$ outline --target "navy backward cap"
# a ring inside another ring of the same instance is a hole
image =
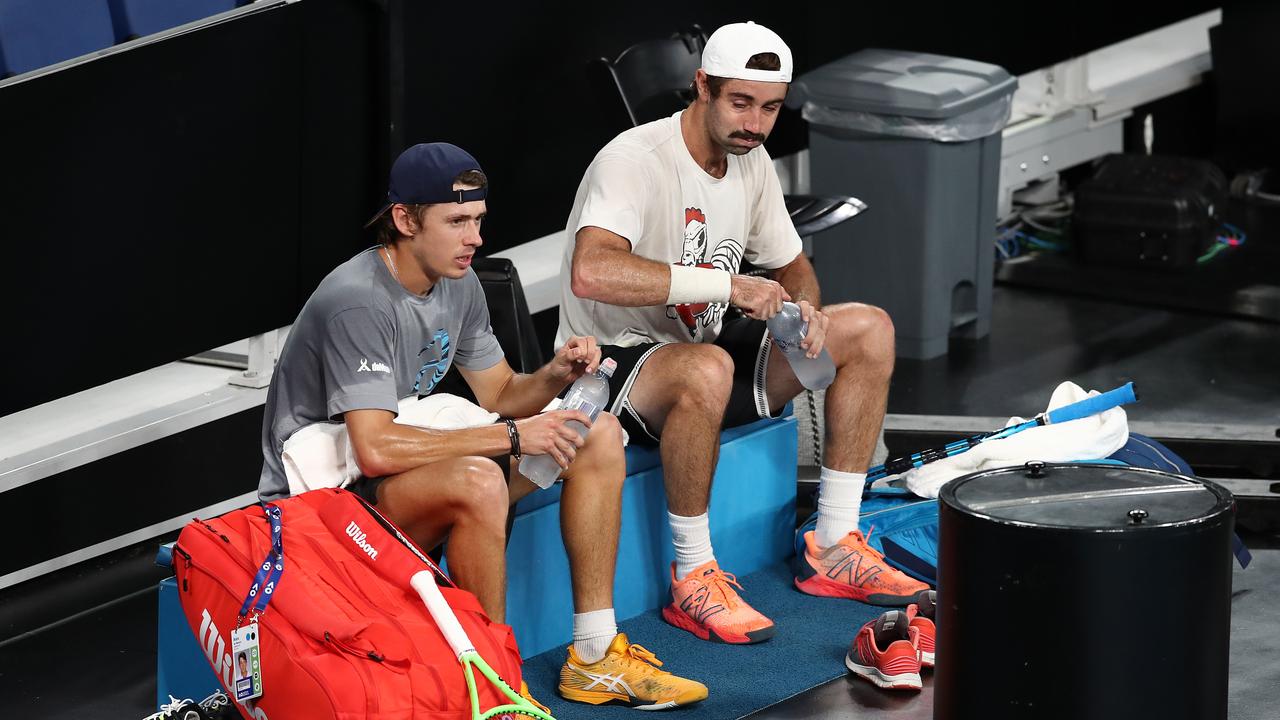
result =
[[[481,170],[479,163],[466,151],[451,143],[438,142],[417,144],[403,151],[393,164],[390,174],[386,204],[364,225],[368,228],[394,204],[414,204],[461,203],[486,199],[487,188],[468,190],[453,190],[453,184],[459,175],[470,170]]]

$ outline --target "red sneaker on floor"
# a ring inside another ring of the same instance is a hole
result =
[[[864,624],[853,641],[845,660],[846,667],[855,674],[882,688],[919,690],[922,686],[918,642],[919,632],[910,626],[906,613],[901,611],[888,611],[877,618]]]
[[[914,579],[888,564],[880,553],[868,545],[859,531],[852,531],[836,544],[821,550],[815,543],[814,530],[804,534],[805,548],[804,557],[799,559],[801,575],[795,579],[795,585],[801,591],[811,595],[852,599],[874,605],[889,606],[906,606],[920,592],[929,589],[927,585]]]
[[[662,610],[663,619],[671,625],[689,631],[701,639],[732,644],[746,644],[760,642],[771,638],[775,632],[774,623],[746,603],[733,588],[741,589],[734,576],[720,570],[717,561],[713,560],[696,568],[682,579],[675,578],[675,563],[671,564],[672,580],[671,587],[673,602]]]
[[[906,611],[910,627],[917,630],[919,635],[919,647],[922,667],[933,668],[934,664],[936,640],[936,627],[934,621],[936,609],[936,591],[926,590],[918,594],[915,602],[908,605]]]

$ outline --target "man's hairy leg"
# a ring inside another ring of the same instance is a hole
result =
[[[620,424],[612,414],[601,413],[593,424],[586,441],[567,470],[562,475],[564,482],[560,503],[560,513],[562,533],[570,566],[575,612],[582,613],[613,607],[612,593],[621,515],[621,491],[626,472],[625,455]]]
[[[890,379],[894,363],[894,335],[892,323],[884,311],[873,306],[851,303],[825,307],[822,311],[831,317],[825,346],[837,368],[836,378],[825,394],[825,416],[823,466],[841,472],[865,473],[874,452],[886,410]],[[776,346],[771,349],[766,385],[770,408],[780,409],[803,389],[785,358]]]
[[[668,509],[672,514],[691,517],[707,512],[713,475],[718,455],[720,431],[732,384],[733,361],[723,349],[709,344],[678,343],[663,346],[655,351],[642,367],[628,397],[631,405],[652,432],[659,437]]]

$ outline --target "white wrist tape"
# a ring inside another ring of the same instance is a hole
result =
[[[669,294],[667,300],[668,305],[691,303],[728,303],[731,292],[731,274],[725,270],[677,265],[670,265],[671,278]]]

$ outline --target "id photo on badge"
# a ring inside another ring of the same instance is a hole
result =
[[[240,702],[262,696],[261,663],[259,645],[258,628],[256,622],[251,622],[249,625],[235,629],[231,634],[233,659],[232,674],[232,683],[235,699]]]
[[[237,697],[241,694],[242,689],[252,693],[252,671],[247,652],[242,651],[236,655],[235,682]]]

